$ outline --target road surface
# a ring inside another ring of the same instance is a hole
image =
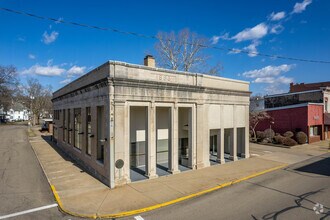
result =
[[[224,219],[287,219],[309,219],[330,219],[330,153],[319,156],[283,169],[272,172],[237,184],[194,199],[156,210],[131,217],[125,219],[165,220],[180,219],[180,220],[205,219],[215,220]],[[314,206],[318,213],[314,212]],[[321,210],[322,204],[324,209]]]
[[[29,143],[27,136],[27,127],[23,125],[1,125],[0,128],[0,219],[51,219],[74,219],[70,216],[65,215],[58,211],[53,195],[48,184],[47,180]],[[18,215],[21,211],[25,214]],[[13,215],[13,217],[8,218],[8,215]],[[38,211],[30,210],[37,208]]]

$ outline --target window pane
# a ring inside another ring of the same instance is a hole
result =
[[[81,137],[82,133],[81,118],[81,109],[75,109],[74,112],[74,146],[78,148],[79,149],[81,149]]]
[[[87,127],[87,142],[86,153],[89,155],[91,155],[91,137],[92,133],[91,120],[91,108],[89,107],[87,107],[86,110]]]

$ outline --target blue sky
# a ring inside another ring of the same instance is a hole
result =
[[[330,61],[330,0],[306,0],[210,1],[87,1],[74,0],[70,1],[12,0],[1,0],[0,7],[33,13],[38,15],[105,27],[113,27],[121,30],[137,32],[149,35],[155,35],[160,31],[177,31],[186,28],[208,38],[215,46],[233,48],[238,51],[243,49],[255,53],[275,54],[284,56],[308,59]],[[35,77],[45,84],[49,84],[56,90],[83,74],[109,60],[115,60],[138,64],[142,64],[145,54],[156,54],[154,48],[155,40],[142,38],[110,32],[71,26],[10,13],[0,10],[0,26],[1,30],[0,39],[0,65],[15,65],[19,71],[21,81],[24,83],[28,77]],[[326,81],[330,80],[330,64],[311,63],[263,57],[252,54],[245,54],[211,49],[207,49],[206,53],[211,56],[210,65],[221,62],[224,68],[220,76],[236,79],[251,81],[251,91],[255,93],[270,94],[288,91],[289,83]]]

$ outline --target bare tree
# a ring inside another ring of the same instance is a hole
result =
[[[262,121],[266,120],[271,119],[271,116],[265,111],[253,111],[251,112],[250,112],[249,116],[250,128],[253,133],[253,139],[256,140],[256,132],[255,130],[258,124]]]
[[[174,32],[167,33],[165,32],[159,32],[157,35],[158,41],[155,46],[158,53],[158,57],[160,61],[160,65],[166,68],[175,70],[188,71],[194,71],[198,70],[204,73],[213,74],[218,74],[221,69],[219,64],[209,70],[206,69],[208,57],[203,52],[207,47],[209,40],[193,32],[190,32],[189,29],[183,29],[177,34]]]
[[[8,110],[9,107],[12,103],[19,84],[19,82],[17,78],[17,71],[15,67],[13,66],[0,66],[0,108],[3,107],[5,111]]]
[[[52,88],[49,86],[46,87],[42,86],[38,80],[33,78],[29,78],[31,79],[28,79],[27,84],[25,91],[25,97],[26,103],[28,103],[31,111],[33,115],[33,125],[38,124],[39,124],[40,116],[46,113],[48,113],[52,111],[52,104],[51,100],[52,96]]]

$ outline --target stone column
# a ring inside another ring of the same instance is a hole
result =
[[[218,134],[218,140],[217,157],[217,162],[221,163],[221,164],[225,163],[224,154],[224,106],[222,105],[220,105],[220,130]]]
[[[196,169],[196,139],[197,141],[196,134],[196,107],[195,105],[190,108],[189,107],[188,116],[188,123],[189,133],[188,137],[189,155],[188,166],[192,169]]]
[[[110,136],[110,148],[114,148],[114,151],[110,150],[110,158],[111,156],[111,152],[114,152],[114,160],[110,163],[111,169],[110,170],[114,171],[114,177],[111,178],[112,174],[110,173],[110,183],[112,178],[114,178],[115,184],[116,185],[121,185],[130,182],[130,169],[129,152],[129,148],[128,127],[127,129],[129,119],[128,114],[128,107],[127,103],[123,102],[117,102],[117,100],[114,104],[114,121],[112,122],[110,118],[110,135],[114,126],[114,139],[112,142],[111,140],[112,137]],[[119,169],[115,167],[116,160],[123,160],[124,164],[123,168]],[[110,107],[110,116],[111,118],[111,109]],[[115,144],[111,146],[112,143]]]
[[[232,147],[230,151],[230,159],[234,161],[238,160],[237,159],[237,128],[236,124],[235,117],[237,113],[236,109],[237,109],[235,104],[233,107],[233,126],[234,124],[232,135],[232,140],[233,142]]]
[[[217,162],[221,163],[219,164],[223,164],[225,163],[224,154],[224,131],[223,126],[222,128],[218,130],[217,137]]]
[[[178,138],[178,107],[176,103],[171,107],[170,113],[171,111],[170,117],[171,121],[170,126],[170,133],[169,131],[170,136],[170,140],[169,157],[169,172],[173,174],[178,173],[180,172],[178,168],[178,143],[179,139]]]
[[[242,155],[243,158],[248,158],[250,157],[249,150],[249,106],[247,106],[249,105],[245,106],[245,134],[244,139],[245,137],[244,146],[244,147]]]
[[[209,138],[208,117],[208,111],[205,104],[197,104],[196,119],[197,117],[196,136],[196,143],[197,147],[196,151],[197,161],[196,167],[197,165],[197,169],[205,167],[210,166],[209,157]]]
[[[158,177],[156,173],[156,108],[154,102],[151,102],[148,107],[147,110],[147,147],[146,158],[147,156],[146,163],[146,176],[150,179]]]

